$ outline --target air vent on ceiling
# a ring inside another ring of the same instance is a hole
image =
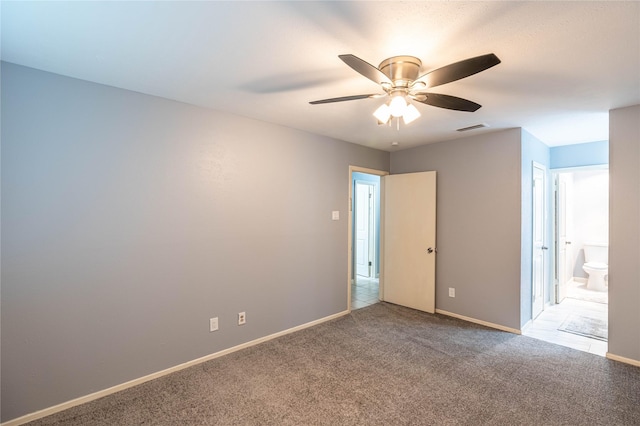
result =
[[[482,123],[475,125],[458,129],[457,130],[457,131],[462,132],[472,130],[489,127],[489,125],[485,123]]]

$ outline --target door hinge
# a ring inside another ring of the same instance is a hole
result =
[[[372,266],[372,262],[370,260],[368,263],[368,266]]]
[[[350,198],[349,201],[349,211],[353,211],[353,198]]]

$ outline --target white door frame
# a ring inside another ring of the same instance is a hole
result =
[[[531,320],[535,319],[545,308],[545,298],[548,293],[547,289],[549,265],[547,258],[548,243],[547,238],[548,220],[546,212],[547,206],[547,170],[545,166],[536,162],[532,162],[532,202],[531,206],[532,210],[531,216],[532,220],[532,234],[532,247],[531,258],[532,262],[531,277]],[[542,215],[541,220],[542,233],[540,247],[536,247],[536,237],[535,233],[536,227],[536,198],[535,179],[536,169],[542,172],[542,202],[541,211]],[[541,297],[540,305],[536,305],[536,278],[535,268],[536,250],[540,250],[542,266],[542,281],[540,299]]]
[[[348,270],[347,285],[348,291],[347,295],[348,311],[351,312],[351,282],[353,271],[353,198],[354,196],[353,191],[354,187],[353,182],[353,173],[358,172],[381,176],[389,175],[389,172],[375,169],[373,169],[349,165],[349,175],[348,222]],[[384,233],[381,231],[380,234],[379,255],[382,260],[383,257],[383,243]],[[382,276],[383,262],[381,261],[380,264],[380,292],[383,292],[383,283]],[[380,193],[381,203],[384,199],[384,186],[381,181],[380,188]],[[384,222],[384,216],[381,211],[380,218],[381,229],[382,231]]]
[[[553,218],[552,223],[554,228],[552,245],[554,249],[552,260],[554,266],[553,281],[554,288],[552,293],[554,297],[553,303],[558,304],[566,297],[566,290],[569,281],[566,276],[570,270],[567,263],[572,257],[571,244],[567,218],[569,214],[567,200],[568,193],[567,192],[566,181],[561,177],[561,173],[552,171],[552,179],[554,187],[553,192]]]

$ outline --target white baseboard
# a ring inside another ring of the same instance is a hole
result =
[[[640,367],[640,361],[616,355],[609,352],[606,353],[606,358],[616,361],[622,362],[628,364],[635,366]]]
[[[347,315],[350,311],[347,310],[285,330],[260,338],[190,361],[133,380],[90,394],[50,407],[1,423],[0,426],[18,426],[56,413],[97,399],[135,386],[149,381],[184,369],[237,351],[243,349],[307,328]]]
[[[480,320],[474,318],[468,317],[439,309],[435,309],[436,313],[457,318],[466,321],[486,326],[492,328],[520,335],[521,334],[521,330],[516,329],[508,327],[498,324],[491,323],[486,321]]]

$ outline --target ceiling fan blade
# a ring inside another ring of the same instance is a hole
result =
[[[462,111],[473,112],[481,108],[481,105],[466,99],[448,95],[433,93],[418,93],[411,96],[413,100],[432,106],[454,110]]]
[[[441,85],[455,81],[472,75],[485,70],[502,62],[495,54],[492,53],[460,61],[434,70],[420,77],[416,80],[425,83],[427,88],[435,87]]]
[[[353,69],[362,75],[366,77],[377,84],[381,85],[385,83],[391,86],[392,82],[384,73],[382,73],[379,69],[363,60],[351,54],[347,54],[343,55],[338,55],[340,59]]]
[[[318,104],[323,104],[328,103],[348,101],[362,99],[370,98],[379,96],[379,94],[365,94],[361,95],[355,95],[342,97],[325,99],[321,100],[314,101],[308,102],[313,105]]]

